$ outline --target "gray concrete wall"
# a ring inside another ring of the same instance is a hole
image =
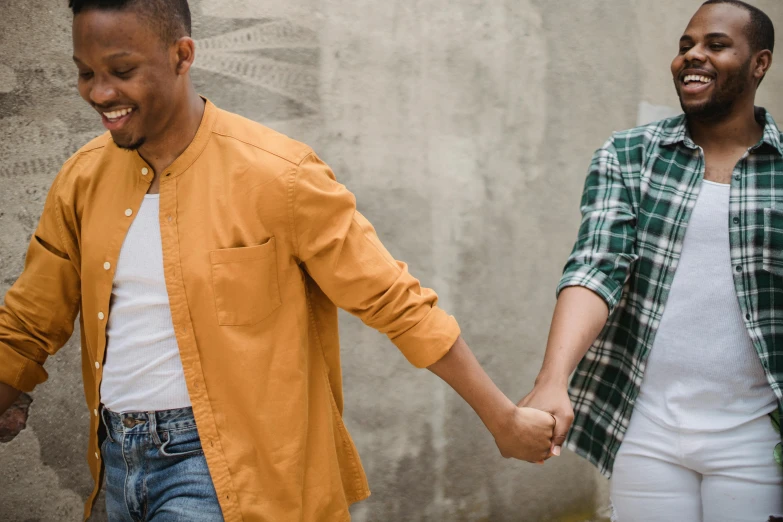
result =
[[[541,360],[560,270],[576,234],[579,196],[590,155],[611,133],[678,107],[668,70],[680,35],[699,0],[285,0],[191,0],[199,49],[194,75],[199,91],[224,108],[246,115],[312,145],[357,196],[360,210],[368,216],[392,253],[410,263],[412,272],[440,293],[444,307],[456,315],[471,346],[492,377],[515,401],[529,391]],[[606,504],[606,481],[571,453],[539,467],[506,461],[497,455],[491,438],[464,402],[427,372],[413,370],[386,339],[345,315],[342,324],[347,419],[369,475],[373,496],[353,509],[355,521],[585,521],[599,517]],[[100,123],[76,92],[70,40],[70,19],[65,0],[4,0],[0,16],[0,296],[22,270],[24,253],[50,184],[62,161],[101,129]],[[80,383],[78,341],[74,339],[46,365],[51,379],[34,392],[26,430],[0,448],[0,519],[8,522],[77,520],[90,487],[85,460],[88,418]],[[758,101],[783,123],[783,67],[777,66],[765,81]],[[757,0],[779,26],[783,28],[783,1]],[[244,64],[255,65],[256,75],[244,73]]]

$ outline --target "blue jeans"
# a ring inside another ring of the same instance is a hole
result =
[[[139,412],[118,414],[102,408],[102,416],[105,431],[101,448],[106,475],[106,504],[108,519],[112,522],[175,522],[213,522],[224,521],[202,449],[191,407],[147,413]]]

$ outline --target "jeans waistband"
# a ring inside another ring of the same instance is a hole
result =
[[[197,427],[191,407],[147,412],[135,412],[117,413],[102,407],[101,412],[102,418],[107,428],[116,433],[130,432],[137,433],[145,433],[163,431],[171,431],[182,430]]]

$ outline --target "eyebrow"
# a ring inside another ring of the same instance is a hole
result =
[[[106,57],[105,56],[105,60],[110,60],[124,57],[129,56],[133,53],[126,51],[121,51],[114,53]],[[74,55],[72,58],[74,62],[79,63],[83,63]]]
[[[732,38],[728,34],[720,32],[713,32],[705,35],[705,39]],[[695,40],[689,35],[684,35],[680,38],[680,42],[687,41],[691,42]]]
[[[730,38],[731,37],[727,34],[718,32],[713,32],[715,33],[710,33],[705,36],[706,39],[728,38]]]

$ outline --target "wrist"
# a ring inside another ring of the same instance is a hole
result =
[[[485,415],[479,415],[482,421],[493,436],[495,436],[504,431],[505,427],[515,414],[517,407],[511,400],[504,396],[502,402]]]
[[[534,383],[535,387],[558,388],[567,388],[570,375],[562,371],[548,371],[542,370],[536,378]]]

